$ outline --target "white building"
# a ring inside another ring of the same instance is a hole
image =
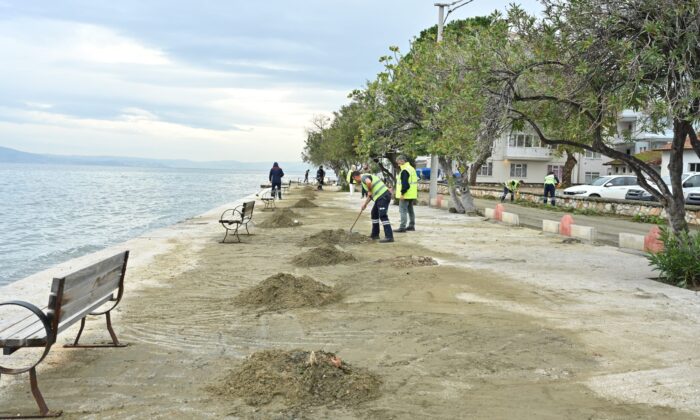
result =
[[[688,138],[684,144],[683,161],[683,172],[700,172],[700,159],[693,149]],[[662,152],[661,172],[661,176],[668,176],[669,174],[668,166],[670,155],[671,144],[668,143],[658,149]]]
[[[480,183],[502,183],[509,179],[521,179],[528,183],[541,183],[548,172],[552,171],[561,179],[566,158],[566,154],[557,154],[553,149],[541,144],[535,133],[523,132],[514,132],[495,141],[492,155],[480,171],[476,181]],[[619,115],[617,135],[609,140],[614,149],[629,155],[633,155],[659,149],[672,139],[672,132],[657,134],[642,131],[644,125],[643,114],[628,109]],[[597,177],[615,173],[629,173],[629,169],[624,165],[611,164],[611,158],[589,151],[575,154],[577,162],[572,173],[572,184],[587,184]]]

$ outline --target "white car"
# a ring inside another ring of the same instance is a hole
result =
[[[681,174],[681,181],[683,190],[683,194],[686,202],[688,204],[700,205],[700,172],[690,172]],[[651,201],[655,200],[651,194],[644,190],[641,189],[637,190],[632,190],[628,195],[627,199],[635,199],[645,201]],[[663,176],[662,179],[671,191],[672,191],[670,176]],[[655,187],[653,183],[650,186]]]
[[[636,176],[626,175],[614,175],[596,178],[590,185],[580,185],[567,188],[562,192],[566,195],[581,197],[594,197],[616,199],[624,199],[629,189],[639,188]]]

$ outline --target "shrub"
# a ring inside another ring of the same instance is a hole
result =
[[[660,216],[653,215],[635,214],[632,221],[642,223],[647,223],[659,225],[664,225],[668,222],[666,219]]]
[[[700,286],[700,235],[694,235],[687,232],[683,232],[675,236],[666,229],[662,229],[661,237],[660,238],[664,245],[664,250],[656,254],[649,253],[647,257],[656,270],[660,272],[662,281],[666,283],[675,285],[680,287],[698,289]]]

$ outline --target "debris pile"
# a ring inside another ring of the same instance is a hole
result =
[[[377,260],[378,264],[383,262],[388,263],[395,267],[400,268],[410,267],[429,266],[433,266],[438,265],[437,261],[431,257],[427,256],[415,256],[412,255],[408,256],[401,256],[389,259],[381,259]]]
[[[300,244],[302,246],[318,246],[325,245],[348,244],[357,244],[369,242],[370,238],[364,235],[357,233],[348,234],[345,230],[341,229],[332,230],[328,229],[329,230],[323,230],[304,239]]]
[[[299,216],[289,209],[285,208],[275,209],[273,213],[265,220],[257,225],[258,227],[265,228],[275,228],[294,227],[302,225],[298,220]]]
[[[351,254],[341,250],[331,245],[324,245],[309,250],[300,254],[293,258],[292,263],[298,266],[307,267],[329,265],[333,265],[344,262],[356,261],[356,258]]]
[[[292,207],[297,208],[308,208],[319,207],[307,198],[302,198],[293,205]]]
[[[234,303],[244,306],[252,306],[271,311],[275,311],[301,307],[320,307],[339,300],[342,296],[332,288],[307,276],[298,277],[284,273],[279,273],[266,279],[259,284],[242,292],[234,299]]]
[[[248,404],[254,406],[266,405],[279,398],[287,407],[321,406],[338,407],[353,407],[380,396],[381,379],[366,369],[352,367],[331,352],[295,350],[290,351],[276,350],[265,350],[253,354],[239,367],[231,372],[220,384],[209,388],[213,393],[226,398],[241,398]]]

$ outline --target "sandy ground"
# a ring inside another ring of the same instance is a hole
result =
[[[115,320],[116,332],[131,346],[121,349],[64,349],[57,345],[39,371],[39,383],[50,407],[64,410],[64,418],[112,419],[135,418],[391,418],[675,419],[698,418],[700,410],[700,361],[695,357],[700,331],[700,295],[648,280],[654,276],[643,257],[610,247],[562,243],[562,238],[422,207],[417,208],[417,232],[398,234],[396,244],[365,244],[344,246],[359,262],[326,267],[299,268],[289,264],[292,258],[307,249],[297,246],[300,240],[323,229],[349,228],[357,213],[360,197],[348,199],[347,194],[324,192],[314,201],[321,207],[294,209],[303,225],[295,228],[257,229],[240,244],[219,244],[223,231],[217,223],[219,209],[130,243],[134,257],[128,271],[126,296]],[[370,370],[383,378],[382,397],[351,409],[330,409],[323,407],[287,408],[280,403],[254,408],[239,400],[216,397],[206,389],[220,382],[227,372],[255,351],[272,348],[332,351],[350,363]],[[278,272],[306,275],[342,291],[343,300],[321,308],[300,308],[278,313],[262,313],[236,307],[232,301],[239,292]],[[26,377],[1,377],[0,410],[35,411]],[[374,261],[408,254],[430,256],[439,261],[439,266],[400,268]],[[101,320],[91,320],[85,341],[106,339]],[[0,290],[2,300],[11,292],[37,294],[26,284]],[[356,230],[369,232],[369,215],[364,215]],[[281,205],[290,205],[301,196],[294,191]],[[256,210],[255,220],[262,221],[269,213]],[[73,330],[59,338],[59,344],[70,340]],[[390,217],[398,222],[397,207],[392,207]]]

